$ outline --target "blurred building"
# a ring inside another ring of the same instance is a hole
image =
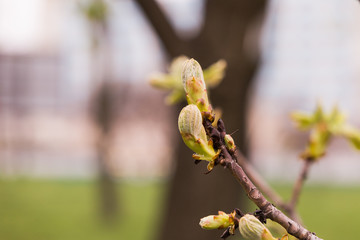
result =
[[[0,175],[7,176],[80,177],[93,177],[97,172],[94,149],[96,130],[90,118],[90,101],[99,83],[93,82],[91,52],[92,44],[89,24],[81,11],[81,7],[86,1],[39,0],[25,1],[0,0],[0,168]],[[163,68],[164,57],[159,43],[133,1],[110,1],[110,33],[113,52],[112,57],[115,66],[113,76],[120,93],[124,95],[121,103],[123,112],[117,120],[116,141],[119,145],[114,147],[114,166],[119,176],[163,176],[168,170],[171,157],[171,147],[167,144],[171,139],[171,135],[168,131],[167,121],[170,108],[166,107],[163,103],[162,95],[147,84],[147,77],[150,72]]]
[[[89,101],[98,83],[92,81],[91,41],[89,24],[81,13],[79,5],[87,1],[57,0],[0,0],[0,175],[6,176],[93,177],[96,173],[94,142],[97,133],[89,116]],[[251,142],[251,155],[256,165],[265,176],[272,179],[292,179],[300,164],[297,155],[306,143],[306,134],[295,130],[288,116],[292,110],[312,110],[319,100],[329,108],[335,103],[349,115],[352,123],[360,127],[360,110],[356,104],[359,100],[360,82],[360,30],[358,26],[360,11],[359,2],[337,0],[305,1],[271,0],[264,25],[262,68],[258,74],[251,105],[249,135]],[[114,167],[119,176],[134,177],[151,177],[166,176],[171,169],[173,135],[177,130],[171,107],[164,106],[162,93],[149,87],[146,80],[149,73],[160,70],[165,71],[166,61],[162,48],[151,27],[132,0],[116,1],[109,0],[110,12],[109,26],[111,55],[114,65],[112,74],[119,87],[119,94],[124,95],[118,104],[122,106],[114,133],[115,144],[113,152]],[[353,151],[343,140],[335,140],[327,157],[313,168],[309,179],[359,182],[360,154]],[[180,34],[185,37],[191,37],[199,31],[202,22],[204,1],[190,0],[183,1],[159,0],[162,8]]]

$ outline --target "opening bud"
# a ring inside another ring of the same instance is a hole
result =
[[[233,214],[227,214],[219,210],[218,215],[210,215],[201,219],[199,224],[201,227],[201,228],[209,230],[216,229],[223,229],[235,224],[234,221]]]
[[[270,232],[256,217],[252,215],[246,214],[246,215],[240,218],[239,225],[239,230],[242,236],[245,240],[276,240],[276,238],[274,238]]]
[[[186,97],[189,104],[195,104],[199,108],[201,112],[206,112],[211,113],[212,109],[208,99],[207,92],[202,69],[200,65],[197,61],[193,59],[188,59],[190,60],[185,61],[181,75],[184,87],[186,93]]]
[[[328,130],[326,125],[324,124],[319,124],[311,131],[308,145],[304,152],[300,155],[303,159],[314,161],[325,155],[327,146],[329,141],[331,137],[331,133]]]
[[[232,137],[230,136],[232,135],[226,134],[224,138],[225,143],[226,147],[229,151],[235,152],[236,148],[235,142],[234,141]]]
[[[204,160],[208,161],[212,163],[219,155],[220,151],[215,151],[213,147],[212,141],[208,140],[204,127],[202,124],[202,116],[199,110],[195,104],[190,104],[182,109],[179,115],[178,122],[178,127],[181,135],[185,144],[192,150],[197,154],[192,155],[194,159],[199,160]]]
[[[202,69],[200,65],[197,61],[192,58],[190,59],[185,61],[183,67],[182,75],[181,75],[185,91],[187,92],[189,91],[191,86],[188,84],[188,80],[196,79],[198,81],[198,85],[203,89],[201,90],[206,90],[206,87],[203,75],[203,73]]]

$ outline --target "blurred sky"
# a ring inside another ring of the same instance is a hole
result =
[[[360,127],[360,108],[358,107],[360,87],[360,26],[356,23],[360,22],[360,7],[358,1],[343,1],[339,0],[323,1],[309,1],[275,0],[270,2],[263,32],[262,47],[263,60],[261,68],[258,74],[250,124],[250,137],[252,137],[253,158],[264,173],[276,179],[286,178],[291,179],[300,163],[293,154],[301,151],[306,141],[305,136],[297,133],[289,118],[289,112],[296,110],[313,111],[317,103],[324,105],[327,112],[336,105],[349,117],[350,122]],[[330,179],[334,182],[349,181],[360,181],[359,153],[355,151],[342,140],[334,140],[326,157],[312,168],[310,179]]]
[[[32,149],[32,167],[20,163],[23,174],[46,176],[93,176],[95,167],[91,145],[92,127],[87,118],[85,107],[94,84],[91,80],[91,46],[89,26],[79,9],[79,3],[86,1],[59,0],[0,0],[0,89],[1,119],[5,142],[31,122],[32,129],[27,138],[33,139],[36,134],[44,144],[53,141],[56,151]],[[296,157],[306,142],[304,135],[298,135],[288,117],[290,110],[313,110],[317,102],[322,102],[328,109],[336,103],[345,111],[354,125],[360,126],[359,95],[360,87],[360,10],[358,0],[320,0],[316,1],[272,0],[269,5],[263,30],[261,67],[257,75],[249,121],[249,136],[251,140],[252,158],[263,173],[270,178],[291,178],[300,163]],[[167,116],[171,114],[171,109],[162,103],[160,92],[151,89],[147,84],[148,75],[154,71],[165,71],[168,60],[159,41],[136,4],[132,0],[108,1],[110,8],[110,42],[112,53],[114,79],[119,82],[127,82],[133,85],[129,90],[134,99],[124,103],[128,112],[138,99],[149,101],[140,95],[158,98],[152,108],[156,108]],[[147,138],[155,132],[160,132],[155,143],[166,147],[165,155],[153,150],[153,157],[147,160],[154,169],[151,174],[155,176],[167,175],[171,168],[172,138],[169,133],[174,123],[164,120],[166,124],[154,124],[160,120],[155,117],[153,128],[159,131],[144,133],[147,122],[135,114],[132,120],[128,117],[121,132],[127,139],[119,137],[124,149],[116,150],[120,159],[128,159],[133,152],[131,147],[139,140],[138,134],[145,134],[141,138]],[[38,72],[39,80],[37,90],[22,101],[28,102],[47,91],[42,88],[43,84],[50,82],[57,93],[42,98],[42,102],[57,102],[53,107],[39,107],[34,111],[30,110],[20,117],[12,112],[9,102],[15,101],[10,90],[14,81],[9,73],[14,56],[21,59],[28,57],[32,59],[25,63]],[[311,175],[321,181],[335,175],[344,181],[360,182],[360,155],[356,153],[342,141],[335,141],[328,157],[314,168],[318,174]],[[185,38],[192,38],[202,26],[204,1],[194,0],[159,0],[161,6],[178,32]],[[0,163],[0,172],[4,174],[15,173],[12,161],[29,162],[28,150],[20,154],[12,144],[3,144]],[[132,161],[118,160],[120,175],[139,176],[144,174],[140,169],[146,152],[157,147],[150,145],[144,151],[132,157]],[[74,121],[78,123],[77,127],[68,125]],[[160,131],[161,126],[167,126],[165,131]],[[49,68],[49,56],[53,64]],[[301,136],[300,140],[290,140]],[[42,72],[51,72],[45,76]]]

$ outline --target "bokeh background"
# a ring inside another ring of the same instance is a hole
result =
[[[292,186],[302,163],[298,156],[306,145],[308,134],[296,129],[288,115],[295,110],[313,111],[319,102],[329,111],[335,104],[347,114],[349,122],[360,128],[360,4],[354,0],[321,0],[317,1],[269,0],[244,1],[184,0],[0,0],[0,239],[8,240],[95,239],[109,240],[118,239],[144,240],[151,239],[219,239],[221,231],[201,231],[197,221],[202,217],[223,210],[228,212],[237,207],[254,212],[255,206],[249,202],[229,174],[220,168],[208,175],[202,175],[206,170],[205,165],[193,165],[190,151],[185,149],[177,130],[177,115],[184,103],[171,106],[165,104],[164,99],[167,93],[151,87],[148,80],[153,72],[167,72],[172,59],[182,54],[196,58],[205,68],[221,58],[228,62],[225,78],[218,88],[211,90],[211,98],[214,105],[221,108],[228,132],[232,132],[238,146],[249,158],[258,170],[285,199],[289,198]],[[360,192],[360,155],[343,139],[333,139],[326,156],[312,166],[298,208],[306,226],[325,239],[357,238]],[[233,239],[241,239],[237,234]]]

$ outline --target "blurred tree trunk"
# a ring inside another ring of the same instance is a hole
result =
[[[246,35],[257,20],[263,15],[266,4],[265,0],[246,1],[242,0],[210,0],[206,2],[205,19],[203,27],[200,33],[196,38],[186,41],[178,37],[154,0],[136,0],[159,36],[167,52],[171,58],[184,54],[199,61],[204,68],[221,58],[225,59],[228,64],[225,78],[218,88],[211,92],[211,101],[214,107],[221,107],[228,133],[238,130],[233,136],[239,148],[246,153],[246,131],[247,93],[259,62],[256,57],[251,57],[246,46]],[[170,239],[174,240],[193,239],[200,240],[219,239],[221,232],[207,231],[202,230],[198,224],[200,218],[210,214],[216,214],[218,210],[230,211],[237,207],[244,206],[244,198],[240,198],[241,188],[228,172],[220,168],[216,168],[210,175],[201,174],[206,171],[205,165],[195,166],[191,158],[191,152],[183,143],[179,135],[179,143],[176,150],[176,170],[170,183],[166,208],[161,233],[159,239],[164,240]],[[172,121],[176,122],[177,115]]]
[[[91,104],[91,109],[92,119],[98,131],[98,135],[96,141],[96,158],[98,166],[98,172],[99,200],[100,214],[105,223],[110,223],[116,219],[118,210],[116,183],[114,177],[114,171],[112,166],[111,149],[113,140],[112,137],[116,116],[119,112],[119,108],[116,108],[117,89],[113,81],[112,70],[111,44],[108,30],[107,17],[107,6],[105,2],[101,0],[93,0],[84,8],[84,12],[88,19],[91,27],[91,38],[93,46],[92,50],[92,76],[94,84],[94,95]]]
[[[109,83],[103,82],[95,96],[92,108],[93,119],[98,129],[98,133],[96,145],[96,157],[98,165],[98,177],[100,210],[100,214],[103,220],[108,223],[112,222],[116,218],[118,209],[117,200],[116,184],[114,180],[113,171],[111,165],[111,160],[110,155],[112,139],[111,132],[114,119],[114,106],[115,102],[113,98],[113,90]]]

